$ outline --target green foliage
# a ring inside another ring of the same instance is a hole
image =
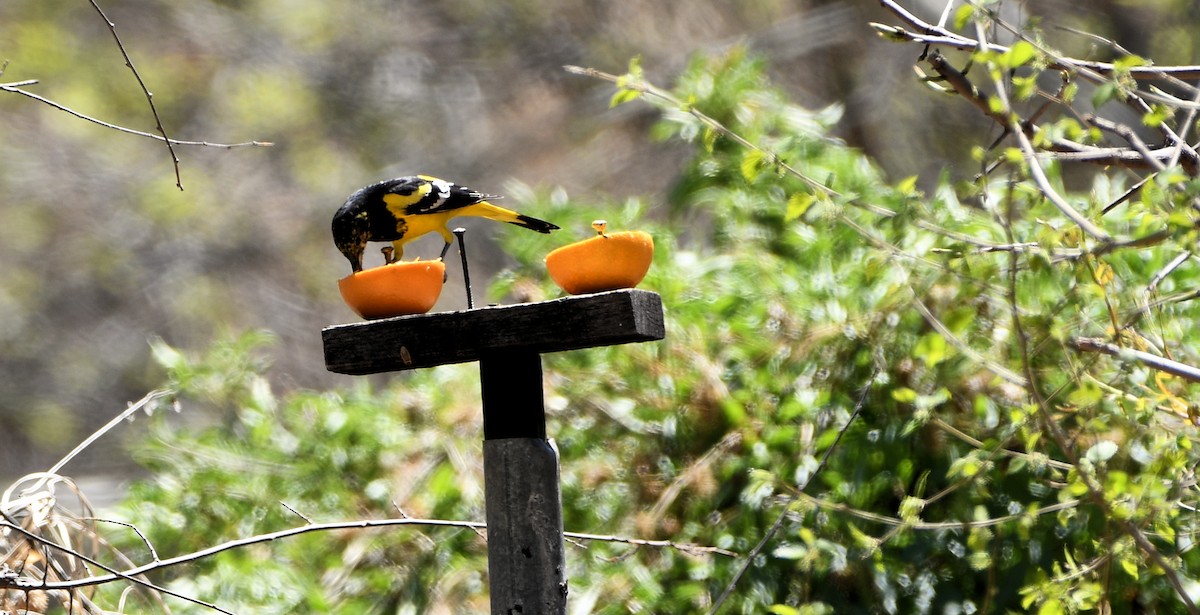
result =
[[[637,226],[652,232],[658,251],[644,287],[660,292],[667,310],[667,337],[663,342],[556,354],[545,359],[550,430],[562,453],[566,529],[641,536],[750,552],[782,512],[786,521],[739,581],[723,613],[1082,612],[1108,603],[1170,613],[1179,603],[1162,569],[1124,528],[1137,527],[1186,577],[1195,576],[1200,556],[1187,549],[1194,524],[1182,507],[1197,458],[1190,431],[1181,431],[1195,387],[1121,358],[1078,354],[1068,344],[1078,336],[1115,336],[1133,348],[1169,348],[1172,356],[1195,358],[1181,342],[1198,336],[1195,303],[1168,299],[1200,282],[1190,262],[1147,292],[1148,282],[1195,239],[1191,218],[1172,222],[1192,196],[1194,181],[1152,182],[1104,222],[1125,235],[1167,231],[1167,240],[1133,250],[1097,250],[1028,179],[1025,156],[980,152],[1011,169],[1010,177],[921,189],[912,177],[892,186],[866,158],[825,134],[838,110],[811,112],[793,104],[767,80],[764,63],[738,52],[694,59],[670,94],[684,106],[647,96],[664,114],[653,135],[695,145],[665,214],[655,219],[645,201],[581,202],[560,191],[518,194],[522,210],[557,221],[567,238],[590,234],[589,221],[605,217],[614,231]],[[234,411],[225,424],[194,432],[167,434],[140,452],[156,479],[135,489],[125,509],[162,552],[188,551],[225,539],[302,523],[280,501],[316,520],[395,516],[392,500],[413,516],[481,519],[474,371],[454,366],[396,378],[374,391],[364,382],[349,392],[272,394],[244,342],[232,342],[199,361],[159,344],[154,353],[170,370],[184,403],[217,403]],[[470,532],[429,529],[312,535],[224,554],[176,571],[173,583],[226,606],[269,612],[340,610],[388,612],[450,604],[477,611],[485,597],[483,542]],[[644,550],[595,543],[568,552],[572,601],[581,611],[703,613],[731,581],[741,561],[676,549]],[[539,263],[544,245],[505,235],[516,267],[491,290],[498,297],[540,283],[539,294],[555,295]],[[1101,175],[1088,193],[1065,193],[1078,210],[1095,213],[1126,190],[1122,178]],[[708,118],[760,148],[748,149],[704,119]],[[1013,67],[1036,60],[1027,49],[1008,58]],[[841,441],[818,474],[819,461],[843,430]],[[1048,181],[1061,188],[1060,169],[1047,164]],[[627,74],[618,95],[644,78]],[[1143,312],[1146,298],[1168,298]],[[861,413],[847,425],[861,395]]]
[[[168,370],[184,410],[193,414],[209,403],[229,413],[222,425],[183,430],[164,423],[136,453],[155,478],[132,488],[121,516],[137,524],[160,553],[189,553],[226,541],[316,522],[393,517],[401,514],[424,518],[481,519],[482,485],[478,470],[478,446],[470,445],[479,426],[474,418],[463,421],[461,408],[476,389],[461,384],[475,379],[468,368],[443,368],[374,393],[365,383],[343,393],[297,392],[283,396],[275,394],[263,374],[262,344],[270,337],[255,333],[217,345],[204,357],[191,357],[158,342],[154,354]],[[486,543],[468,530],[440,531],[433,539],[420,529],[391,528],[358,531],[314,532],[264,545],[232,550],[170,571],[167,585],[232,610],[265,613],[320,612],[391,613],[402,607],[424,613],[436,601],[476,606],[471,610],[486,610],[480,590],[486,570]],[[147,557],[138,539],[126,535],[124,549],[135,560]]]

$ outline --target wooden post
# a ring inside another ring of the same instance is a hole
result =
[[[567,594],[558,452],[546,436],[540,355],[529,351],[516,351],[509,353],[486,353],[480,359],[483,411],[485,494],[492,615],[523,613],[565,614]]]
[[[540,353],[663,339],[665,332],[661,298],[651,291],[621,290],[532,303],[409,316],[328,327],[322,331],[327,369],[339,373],[368,374],[479,360],[483,411],[485,494],[492,615],[565,614],[567,596],[558,451],[546,434]]]

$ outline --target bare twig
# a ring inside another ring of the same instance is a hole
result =
[[[51,467],[46,473],[50,474],[56,474],[77,455],[101,437],[132,415],[158,400],[174,395],[173,391],[166,389],[157,389],[148,393],[138,401],[130,405],[123,411],[83,441]]]
[[[715,119],[705,114],[691,105],[679,100],[671,93],[650,83],[644,79],[632,81],[627,78],[595,69],[571,65],[567,65],[563,67],[567,72],[604,80],[657,99],[666,103],[693,116],[712,131],[732,140],[747,149],[753,150],[763,155],[768,166],[776,167],[798,178],[814,190],[830,196],[839,196],[837,191],[815,180],[784,161],[774,152],[765,149],[729,129]],[[891,216],[896,214],[885,208],[876,207],[876,213]]]
[[[1017,128],[1016,120],[1012,120],[1010,124],[1013,130],[1020,148],[1027,162],[1032,177],[1044,195],[1066,216],[1070,219],[1087,234],[1097,240],[1104,243],[1111,242],[1112,238],[1108,233],[1093,223],[1067,202],[1055,189],[1046,175],[1031,142],[1027,136]]]
[[[142,574],[117,571],[92,558],[66,546],[59,544],[20,526],[0,519],[0,526],[23,535],[26,539],[44,545],[49,548],[66,553],[111,574],[104,576],[106,583],[122,579],[189,602],[229,615],[234,614],[215,605],[157,585],[136,577]],[[21,590],[50,591],[90,586],[98,583],[77,583],[73,580],[57,581],[50,581],[44,578],[40,580],[17,576],[0,576],[0,586]],[[85,580],[98,577],[88,577],[80,580]]]
[[[126,527],[133,531],[140,539],[149,551],[151,556],[154,561],[160,561],[157,551],[149,540],[137,526],[131,523],[111,519],[92,517],[80,519],[88,521],[108,523]]]
[[[1001,448],[996,448],[995,453],[1005,456],[1039,462],[1056,469],[1066,471],[1073,468],[1070,464],[1047,457],[1043,459],[1036,459],[1034,454]],[[984,443],[954,427],[940,418],[934,418],[929,422],[962,441],[980,450],[987,450]]]
[[[1089,123],[1105,131],[1114,133],[1126,141],[1149,163],[1158,171],[1164,170],[1167,166],[1160,159],[1151,152],[1148,146],[1132,128],[1105,118],[1094,115],[1086,115],[1085,120]],[[1179,148],[1173,147],[1168,151],[1177,153]],[[1172,153],[1171,158],[1176,154]]]
[[[88,0],[99,15],[103,18],[109,29],[119,50],[125,61],[126,66],[130,69],[144,94],[155,121],[156,128],[166,145],[172,161],[176,179],[176,185],[182,192],[183,188],[180,172],[179,161],[171,141],[164,128],[152,95],[139,72],[134,65],[117,32],[114,22],[110,20],[95,0]]]
[[[54,101],[23,89],[19,86],[28,85],[37,81],[0,84],[0,91],[5,91],[25,96],[38,101],[83,120],[91,122],[106,128],[138,136],[159,140],[165,139],[160,135],[136,130],[106,122],[74,110]],[[232,144],[172,139],[166,139],[172,145],[203,146],[228,149],[242,147],[268,147],[274,144],[266,141],[252,141]]]
[[[940,30],[931,24],[926,24],[933,34],[916,32],[900,27],[872,22],[870,26],[883,37],[896,40],[963,50],[975,50],[979,48],[978,41],[944,30]],[[1135,80],[1190,80],[1200,78],[1200,65],[1186,65],[1182,66],[1142,66],[1127,68],[1128,72]],[[1100,78],[1112,77],[1117,71],[1117,67],[1113,63],[1082,60],[1064,57],[1049,60],[1048,68],[1060,70],[1089,71]],[[989,42],[983,49],[1002,54],[1011,49],[1004,45]],[[894,5],[888,0],[882,0],[885,6]]]
[[[801,499],[820,508],[842,512],[857,518],[898,528],[906,528],[921,531],[941,531],[968,528],[992,527],[1020,520],[1031,516],[1035,517],[1076,507],[1080,504],[1080,500],[1072,499],[1041,507],[1030,513],[1018,513],[985,519],[936,522],[910,521],[854,508],[843,503],[830,501],[805,494],[799,494]]]
[[[738,557],[737,553],[729,550],[711,546],[694,545],[665,540],[649,540],[607,535],[592,534],[573,532],[564,532],[564,537],[582,541],[600,541],[627,544],[640,547],[644,546],[653,547],[669,548],[687,553],[699,553],[714,554],[729,557]]]
[[[1158,285],[1167,277],[1171,275],[1174,271],[1192,256],[1192,251],[1184,250],[1178,254],[1152,277],[1146,288],[1146,293],[1156,293]]]
[[[1200,383],[1200,368],[1135,349],[1122,347],[1105,341],[1101,339],[1082,337],[1071,340],[1069,346],[1083,352],[1098,352],[1122,359],[1143,364],[1153,369],[1167,373],[1194,382]]]
[[[1180,149],[1174,146],[1156,148],[1152,150],[1146,147],[1137,151],[1115,147],[1098,147],[1056,137],[1049,145],[1050,156],[1059,160],[1090,163],[1108,166],[1113,165],[1132,167],[1149,167],[1160,170]],[[960,71],[952,66],[941,52],[934,50],[926,54],[926,60],[941,79],[956,93],[973,105],[983,114],[1004,128],[1001,140],[1012,132],[1010,114],[1002,110],[993,109],[987,97]],[[1021,130],[1028,136],[1039,132],[1033,118],[1017,122]],[[1093,116],[1085,116],[1084,121],[1095,121],[1098,126],[1105,120],[1098,120]],[[1117,130],[1115,123],[1110,122],[1104,126]]]
[[[1136,55],[1115,41],[1093,33],[1067,26],[1059,25],[1054,25],[1055,28],[1064,31],[1101,43],[1111,48],[1118,53],[1125,56]]]
[[[1060,211],[1090,236],[1104,243],[1112,241],[1111,236],[1080,213],[1060,195],[1051,183],[1040,163],[1036,152],[1017,115],[1011,111],[1011,105],[1004,86],[998,74],[994,74],[993,78],[996,96],[1003,110],[999,115],[1004,119],[1002,124],[1014,135],[1027,163],[1031,176],[1042,192]],[[981,27],[977,26],[977,35],[980,46],[987,46]]]
[[[186,554],[119,571],[95,564],[110,574],[58,581],[33,582],[0,576],[0,587],[12,587],[20,589],[57,590],[101,585],[122,579],[135,581],[133,577],[196,561],[229,550],[290,537],[310,532],[352,529],[363,529],[410,525],[475,529],[486,529],[486,523],[480,522],[409,518],[395,518],[391,519],[361,520],[342,522],[310,523],[306,525],[230,541]],[[641,546],[672,548],[688,552],[700,552],[729,556],[731,552],[714,547],[673,542],[570,532],[564,532],[564,537],[581,540],[608,541]],[[35,536],[31,538],[55,549],[70,550],[41,537]],[[0,528],[11,528],[26,534],[18,525],[0,519]]]
[[[302,519],[307,523],[311,525],[313,523],[312,519],[300,512],[296,509],[285,502],[281,501],[278,503],[289,511]]]
[[[693,482],[727,451],[741,442],[741,433],[734,431],[724,437],[676,478],[662,493],[650,512],[653,525],[657,525],[670,507],[682,492],[685,486]]]

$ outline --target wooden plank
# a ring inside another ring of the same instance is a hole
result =
[[[333,372],[358,375],[420,368],[478,360],[485,352],[500,356],[507,351],[551,352],[662,339],[665,334],[663,308],[660,296],[652,291],[626,289],[586,295],[571,296],[544,302],[486,307],[469,310],[406,316],[326,327],[322,332],[327,369]]]

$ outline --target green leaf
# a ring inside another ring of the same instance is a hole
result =
[[[1016,43],[1007,51],[999,56],[997,61],[1002,67],[1010,70],[1023,66],[1032,60],[1037,57],[1037,49],[1027,41],[1021,40]]]
[[[975,10],[974,5],[967,3],[965,3],[955,11],[953,21],[955,29],[963,29],[974,16]]]
[[[1119,563],[1123,571],[1136,581],[1139,577],[1139,573],[1137,561],[1130,558],[1120,558]]]
[[[702,140],[705,151],[712,155],[719,133],[711,127],[707,126],[703,129]]]
[[[769,607],[768,612],[774,615],[800,615],[800,610],[794,607],[781,604],[776,604]]]
[[[1051,598],[1042,603],[1037,612],[1038,615],[1064,615],[1066,611],[1061,601],[1055,598]]]
[[[635,100],[641,96],[641,91],[628,88],[621,88],[615,93],[610,100],[609,107],[612,108],[630,101]]]
[[[1156,103],[1151,108],[1151,110],[1142,116],[1142,122],[1145,126],[1155,128],[1160,126],[1167,120],[1174,116],[1172,112],[1167,106],[1160,103]]]
[[[772,552],[773,556],[779,559],[794,560],[798,560],[806,556],[809,551],[808,548],[802,545],[781,545]]]
[[[793,221],[803,216],[815,201],[815,199],[811,193],[802,192],[798,192],[791,195],[788,200],[785,216],[786,221]]]
[[[173,370],[178,368],[186,362],[184,355],[160,338],[155,337],[150,340],[151,353],[157,363],[168,370]]]
[[[644,77],[644,70],[641,64],[641,55],[635,55],[630,60],[628,64],[628,74],[637,78],[640,79]]]
[[[746,151],[742,158],[740,165],[740,171],[744,179],[748,182],[753,182],[758,178],[759,170],[763,165],[764,155],[760,150],[754,149]]]
[[[1127,71],[1130,69],[1135,67],[1146,66],[1150,64],[1146,59],[1136,55],[1131,54],[1118,59],[1113,64],[1115,69],[1119,71]]]
[[[1075,97],[1079,90],[1078,83],[1073,81],[1065,86],[1061,92],[1060,97],[1065,103],[1069,103],[1073,102]]]
[[[1023,77],[1017,76],[1012,78],[1013,92],[1013,97],[1017,100],[1027,100],[1033,97],[1037,90],[1037,75],[1031,75]]]
[[[914,348],[913,353],[915,357],[920,359],[929,367],[933,367],[945,360],[949,355],[949,347],[944,337],[937,333],[928,333],[921,338]]]
[[[918,521],[925,507],[926,503],[925,499],[910,496],[906,496],[902,501],[899,508],[899,515],[902,520],[910,522]]]
[[[1068,397],[1068,402],[1077,407],[1082,408],[1088,407],[1100,402],[1103,398],[1103,390],[1095,382],[1084,380]]]
[[[1095,89],[1092,98],[1092,106],[1096,109],[1098,109],[1118,95],[1118,85],[1114,82],[1106,82]]]
[[[896,401],[903,403],[912,403],[916,400],[918,395],[916,391],[907,387],[897,387],[891,391],[891,397]]]
[[[1163,540],[1169,543],[1174,543],[1176,539],[1176,532],[1174,527],[1164,520],[1160,519],[1155,521],[1154,526],[1155,531],[1161,538]]]
[[[1008,108],[1000,98],[996,96],[990,96],[987,100],[989,111],[995,114],[1003,114],[1008,112]]]

